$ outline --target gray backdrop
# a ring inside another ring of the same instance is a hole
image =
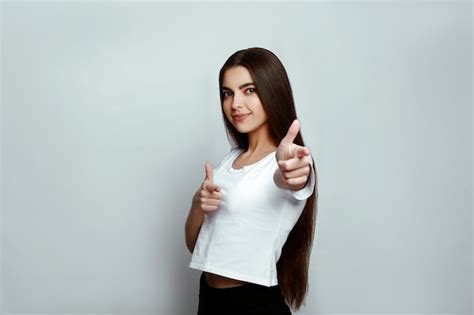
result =
[[[306,304],[297,314],[352,313],[472,313],[472,4],[467,1],[442,1],[275,3],[267,2],[203,3],[59,2],[1,2],[2,145],[2,197],[1,254],[2,314],[38,313],[196,314],[199,271],[187,268],[191,255],[185,247],[184,226],[192,196],[205,177],[204,164],[207,159],[215,166],[229,149],[218,102],[218,69],[235,50],[256,46],[268,48],[280,57],[290,76],[304,139],[315,158],[319,177],[319,210],[310,271],[310,286]]]

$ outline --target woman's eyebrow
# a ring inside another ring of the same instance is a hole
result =
[[[247,86],[252,85],[256,85],[252,82],[248,82],[248,83],[243,84],[239,86],[239,89],[241,89]],[[222,87],[223,91],[224,89],[232,91],[231,89],[225,86]]]

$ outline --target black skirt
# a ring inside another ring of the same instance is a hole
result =
[[[212,315],[216,314],[221,315],[265,315],[269,314],[274,315],[292,315],[290,309],[286,303],[280,289],[279,285],[269,287],[252,283],[247,283],[239,286],[227,288],[217,288],[209,286],[205,279],[204,272],[202,272],[200,278],[199,303],[197,315]]]

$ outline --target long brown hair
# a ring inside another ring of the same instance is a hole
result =
[[[291,86],[284,66],[275,54],[264,48],[254,47],[237,51],[229,57],[222,67],[219,73],[219,91],[222,113],[228,138],[242,149],[247,150],[249,145],[247,134],[240,133],[227,118],[222,106],[223,102],[222,84],[225,71],[233,66],[244,66],[249,72],[255,85],[256,92],[267,115],[269,127],[270,138],[277,147],[293,122],[297,118]],[[277,263],[277,271],[278,281],[283,295],[289,306],[296,310],[300,308],[304,301],[308,290],[308,273],[313,237],[315,231],[317,212],[317,178],[315,164],[313,158],[313,167],[316,177],[316,181],[313,194],[307,199],[303,210],[297,222],[290,233],[282,249],[281,255]],[[302,135],[301,129],[293,142],[298,145],[305,146]]]

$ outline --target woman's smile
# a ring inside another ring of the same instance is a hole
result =
[[[238,122],[242,122],[251,114],[244,114],[246,115],[234,116],[234,121]]]

